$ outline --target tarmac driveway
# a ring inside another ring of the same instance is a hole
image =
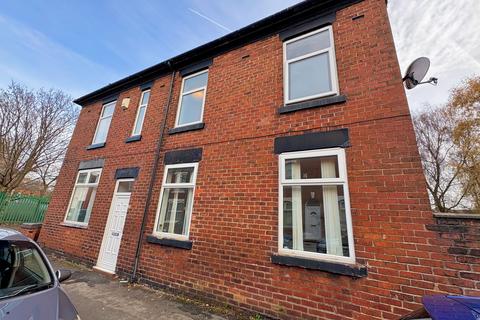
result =
[[[144,286],[127,284],[92,271],[82,266],[71,263],[54,256],[48,255],[55,268],[70,269],[73,273],[70,279],[62,283],[62,287],[64,288],[76,307],[82,319],[93,320],[121,320],[139,319],[200,320],[208,319],[215,320],[228,319],[210,312],[208,304],[191,303],[187,300],[180,301],[179,298],[161,291],[153,290]]]

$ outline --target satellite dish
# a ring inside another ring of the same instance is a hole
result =
[[[427,73],[429,69],[430,65],[430,60],[425,57],[420,57],[413,61],[407,69],[406,73],[402,80],[405,82],[405,87],[408,89],[412,89],[419,84],[430,83],[434,85],[438,84],[438,78],[431,77],[428,81],[422,82],[423,79]]]

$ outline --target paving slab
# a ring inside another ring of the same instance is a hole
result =
[[[154,290],[141,285],[134,285],[123,282],[119,279],[106,276],[83,266],[71,263],[53,255],[48,256],[55,268],[62,268],[72,270],[72,277],[61,284],[76,307],[82,319],[93,320],[128,320],[132,319],[159,320],[223,320],[228,318],[211,312],[197,305],[179,302],[171,294],[158,290]]]

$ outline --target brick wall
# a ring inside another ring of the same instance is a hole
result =
[[[164,167],[163,156],[166,151],[203,147],[203,157],[199,165],[190,232],[193,249],[185,250],[144,242],[138,271],[142,281],[197,294],[249,310],[280,318],[333,319],[393,319],[419,306],[421,295],[435,293],[458,293],[479,294],[473,272],[478,271],[466,261],[476,262],[472,249],[462,255],[453,234],[441,231],[430,211],[423,176],[384,1],[368,0],[339,11],[333,26],[340,92],[348,97],[346,103],[280,115],[276,111],[283,104],[282,43],[276,34],[214,58],[210,73],[204,113],[205,129],[165,136],[150,209],[147,214],[146,236],[153,231]],[[91,264],[96,262],[115,183],[115,168],[138,166],[140,170],[132,195],[118,262],[118,272],[131,272],[139,229],[145,204],[154,150],[167,97],[170,77],[155,80],[141,141],[125,144],[133,125],[140,92],[138,86],[120,94],[120,100],[128,95],[132,99],[129,110],[123,110],[117,105],[105,148],[86,151],[84,147],[91,143],[102,102],[83,107],[42,231],[41,240],[47,247],[75,255]],[[349,128],[351,146],[346,151],[354,237],[357,262],[368,267],[368,276],[360,279],[318,271],[272,264],[270,256],[278,251],[278,158],[273,152],[274,137]],[[106,159],[88,229],[61,226],[68,204],[79,162],[97,157]],[[167,119],[167,129],[174,126],[182,79],[176,74],[173,99]],[[472,238],[468,246],[474,249],[477,240]],[[352,20],[353,16],[364,14],[363,18]]]

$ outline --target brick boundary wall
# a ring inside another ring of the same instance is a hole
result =
[[[436,270],[441,277],[434,278],[439,286],[446,285],[454,285],[458,288],[449,288],[446,291],[462,295],[471,295],[480,296],[480,255],[480,215],[476,214],[434,214],[436,220],[434,224],[427,224],[426,229],[436,233],[438,237],[435,243],[439,248],[431,253],[431,259],[439,263],[444,262],[444,266],[443,275],[441,270]],[[427,275],[425,279],[431,279]]]

